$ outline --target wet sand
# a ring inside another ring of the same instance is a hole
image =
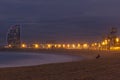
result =
[[[43,65],[39,66],[24,67],[8,68],[1,68],[0,71],[0,80],[120,80],[120,52],[105,52],[95,51],[91,51],[87,50],[89,51],[67,51],[67,54],[79,55],[85,56],[87,57],[86,59],[82,61],[68,62],[64,63],[48,64]],[[98,59],[95,58],[97,54],[99,54],[102,56]],[[62,54],[63,53],[64,55],[64,51],[60,53]],[[65,52],[66,54],[66,51]]]

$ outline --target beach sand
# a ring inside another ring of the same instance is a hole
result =
[[[86,56],[86,59],[81,61],[71,62],[64,63],[50,64],[43,65],[37,66],[25,67],[7,68],[0,68],[0,80],[120,80],[120,53],[118,52],[114,52],[92,51],[68,51],[67,54],[70,54]],[[102,56],[98,59],[96,59],[97,54],[99,54]],[[64,50],[63,52],[60,53],[64,53]]]

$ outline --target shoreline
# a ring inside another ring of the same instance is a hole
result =
[[[102,51],[104,52],[85,50],[71,50],[67,51],[62,50],[60,51],[58,50],[42,51],[39,50],[35,52],[53,52],[61,52],[61,54],[64,54],[65,51],[65,54],[75,55],[79,55],[78,56],[82,54],[85,56],[87,56],[91,55],[92,57],[92,59],[84,59],[86,60],[72,62],[58,63],[47,64],[35,66],[18,67],[10,68],[4,68],[0,69],[0,79],[3,80],[20,80],[18,79],[25,80],[120,80],[119,73],[120,75],[120,53],[118,52],[108,52]],[[98,53],[101,54],[102,57],[99,59],[95,59],[95,57]],[[84,53],[81,53],[82,52]]]
[[[78,49],[25,49],[19,48],[20,49],[15,48],[17,49],[12,48],[14,49],[10,48],[11,49],[5,48],[0,48],[0,52],[19,52],[30,53],[28,52],[33,53],[39,53],[37,54],[41,53],[56,54],[73,55],[71,56],[81,56],[89,58],[93,58],[94,59],[99,53],[101,56],[102,57],[108,57],[114,55],[112,56],[119,55],[120,53],[120,51],[106,51],[96,50],[82,49],[84,50]]]
[[[35,66],[47,64],[58,63],[71,62],[76,61],[80,61],[85,59],[84,57],[75,55],[62,54],[58,53],[49,53],[51,54],[47,53],[43,53],[39,52],[41,53],[31,52],[2,52],[4,53],[0,52],[0,68],[5,68],[14,67],[18,67],[31,66]]]

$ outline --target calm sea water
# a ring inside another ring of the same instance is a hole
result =
[[[76,56],[69,55],[59,54],[55,54],[41,53],[27,53],[23,52],[25,53],[19,52],[0,52],[0,67],[14,67],[27,66],[40,65],[44,64],[57,63],[70,62],[80,60],[84,59],[82,58],[84,57]]]

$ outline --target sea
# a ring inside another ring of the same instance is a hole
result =
[[[81,56],[77,56],[65,54],[57,53],[58,54],[53,53],[55,54],[49,53],[38,53],[30,52],[32,53],[28,52],[0,52],[0,68],[11,67],[16,67],[29,66],[33,66],[46,64],[57,63],[71,62],[81,60],[84,58]]]

